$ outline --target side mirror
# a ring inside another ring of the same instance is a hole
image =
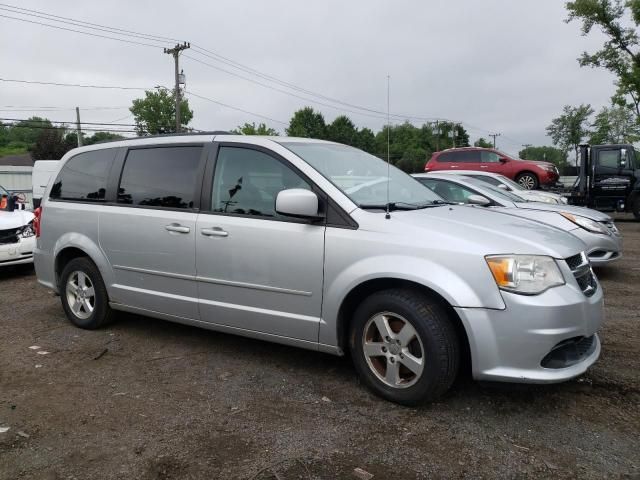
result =
[[[621,148],[623,149],[620,149],[620,157],[619,168],[626,168],[627,166],[627,151],[625,148]]]
[[[504,164],[508,162],[509,161],[508,159],[504,157],[500,157],[499,160],[500,163]]]
[[[288,189],[280,191],[277,195],[275,205],[275,209],[278,214],[299,218],[318,218],[318,198],[316,194],[306,189]]]
[[[473,205],[486,206],[490,204],[490,200],[485,197],[481,195],[473,194],[475,195],[470,195],[467,199],[467,203]]]
[[[508,192],[509,188],[507,185],[501,183],[501,184],[498,185],[498,189],[499,188],[503,190],[507,190]]]

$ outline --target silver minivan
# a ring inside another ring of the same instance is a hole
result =
[[[483,209],[451,205],[401,171],[360,150],[335,143],[299,138],[202,134],[139,138],[74,149],[63,157],[37,211],[35,264],[39,282],[60,295],[65,313],[77,327],[93,329],[108,323],[119,310],[339,355],[349,352],[362,381],[379,395],[398,403],[413,404],[434,399],[448,390],[462,366],[468,366],[475,379],[539,383],[564,381],[581,374],[600,356],[598,332],[603,316],[602,292],[579,239],[553,227]]]

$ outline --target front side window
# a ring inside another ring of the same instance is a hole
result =
[[[620,150],[601,150],[598,155],[598,164],[603,167],[612,168],[617,169],[619,165],[620,159]]]
[[[467,175],[470,177],[484,182],[495,186],[498,186],[502,184],[497,178],[489,176],[479,175]]]
[[[271,156],[260,151],[248,148],[223,146],[219,150],[215,168],[211,205],[213,212],[246,215],[268,218],[285,218],[277,214],[275,210],[275,201],[278,193],[283,190],[290,189],[312,189],[308,182],[282,162]]]
[[[426,179],[420,179],[425,185],[435,193],[449,202],[456,203],[468,203],[468,197],[477,193],[457,184],[445,180],[424,178]]]
[[[97,202],[105,202],[108,175],[118,150],[112,148],[92,151],[81,153],[69,159],[62,168],[51,189],[50,198],[56,200],[67,200]]]
[[[130,150],[127,155],[121,177],[117,198],[118,203],[130,205],[164,208],[191,209],[194,205],[194,196],[203,146],[180,146],[178,147],[155,147]]]
[[[489,151],[482,151],[481,154],[481,159],[482,163],[499,163],[500,159],[499,155],[497,153]]]
[[[388,202],[399,208],[412,208],[430,204],[436,204],[442,200],[420,184],[417,180],[379,158],[358,149],[341,144],[306,142],[282,142],[281,144],[301,158],[332,183],[361,208],[385,208]]]

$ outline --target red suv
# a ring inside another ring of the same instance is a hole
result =
[[[556,166],[549,162],[525,160],[513,158],[498,150],[476,147],[467,147],[465,148],[458,148],[435,152],[425,166],[425,171],[452,170],[471,170],[496,173],[509,177],[527,189],[536,189],[541,186],[551,186],[557,183],[560,175]]]

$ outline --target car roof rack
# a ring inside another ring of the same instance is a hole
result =
[[[233,133],[228,131],[217,130],[215,131],[204,131],[194,132],[174,133],[170,133],[151,135],[131,137],[127,137],[118,139],[112,139],[95,142],[98,144],[108,143],[122,141],[131,141],[147,139],[159,138],[172,137],[189,136],[212,135],[233,135]]]

